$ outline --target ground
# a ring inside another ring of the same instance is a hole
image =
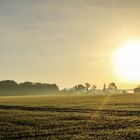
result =
[[[9,139],[28,140],[47,140],[45,139],[54,140],[102,140],[138,140],[140,137],[140,94],[123,94],[113,95],[109,94],[105,95],[95,95],[87,94],[81,95],[75,95],[58,95],[38,96],[0,97],[0,139],[3,140]]]

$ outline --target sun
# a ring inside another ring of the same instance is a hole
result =
[[[114,59],[113,63],[115,64],[115,68],[119,76],[120,77],[124,80],[126,80],[132,82],[140,82],[140,41],[138,40],[130,40],[132,41],[127,41],[123,44],[122,45],[119,49],[116,50],[114,55]]]

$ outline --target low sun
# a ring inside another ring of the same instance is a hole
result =
[[[114,62],[117,70],[116,70],[121,78],[124,80],[126,80],[132,82],[140,82],[140,41],[132,40],[134,41],[128,41],[123,44],[122,45],[115,53],[114,56]]]

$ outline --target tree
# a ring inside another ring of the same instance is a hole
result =
[[[104,92],[106,92],[106,84],[104,82],[103,91]]]
[[[80,92],[84,92],[85,90],[85,86],[81,84],[79,84],[74,87],[75,89],[75,91]]]
[[[134,89],[134,93],[140,93],[140,85],[138,86]]]
[[[113,82],[109,84],[116,89],[117,89],[117,87],[115,83]]]
[[[91,85],[89,83],[85,83],[85,84],[87,91],[88,92]]]
[[[14,81],[12,80],[2,80],[4,81],[0,81],[0,89],[6,89],[6,90],[10,88],[11,89],[12,88],[16,88],[18,84]]]
[[[19,87],[22,88],[27,89],[32,88],[34,84],[31,82],[25,81],[27,82],[21,83],[20,82]]]
[[[90,90],[94,92],[95,92],[95,91],[97,87],[96,85],[92,85],[91,89]]]
[[[40,91],[58,91],[59,89],[59,87],[55,84],[40,83],[36,82],[38,83],[27,82],[23,82],[25,83],[20,83],[19,86],[21,89],[25,90]]]
[[[116,92],[117,91],[117,87],[115,83],[113,82],[108,85],[108,90],[109,88],[110,92]]]

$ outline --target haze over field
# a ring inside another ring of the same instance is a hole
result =
[[[26,81],[35,81],[52,83],[56,83],[62,87],[69,87],[79,83],[89,82],[95,84],[99,87],[103,88],[103,83],[116,82],[118,87],[129,88],[135,87],[140,81],[140,73],[139,75],[140,67],[138,65],[140,58],[136,52],[140,52],[140,31],[139,33],[140,25],[140,0],[1,0],[0,5],[0,79],[13,79],[19,82]],[[126,47],[126,49],[121,49],[119,48]],[[115,55],[117,51],[119,54]],[[124,56],[123,54],[129,54]],[[122,50],[118,51],[118,49]]]

